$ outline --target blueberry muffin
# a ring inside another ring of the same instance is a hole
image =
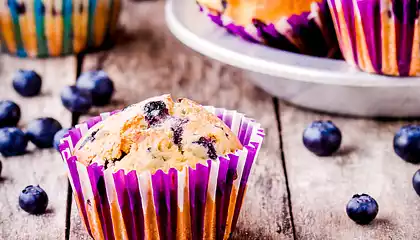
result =
[[[280,18],[288,17],[295,14],[300,14],[304,12],[309,12],[311,9],[311,4],[314,0],[238,0],[197,0],[198,3],[206,7],[212,11],[217,11],[232,19],[236,24],[244,26],[252,24],[254,18],[266,23],[279,22]],[[321,2],[319,0],[315,2]]]
[[[340,58],[340,53],[329,8],[326,0],[281,0],[277,1],[269,0],[196,0],[201,10],[206,13],[211,20],[220,26],[226,28],[228,32],[238,36],[245,40],[256,43],[261,43],[276,48],[288,51],[314,56],[334,58]]]
[[[226,125],[218,118],[193,101],[183,98],[174,102],[169,95],[158,96],[130,106],[100,122],[90,129],[75,147],[74,154],[85,165],[96,163],[108,168],[143,171],[147,170],[153,172],[159,169],[167,171],[171,168],[181,169],[185,166],[193,167],[198,163],[204,163],[209,159],[216,160],[218,156],[226,155],[242,148],[241,144],[238,139]]]

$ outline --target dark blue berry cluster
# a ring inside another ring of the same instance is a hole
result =
[[[51,148],[54,144],[54,136],[58,131],[62,129],[61,124],[56,120],[52,118],[38,118],[28,123],[25,131],[23,131],[17,127],[21,115],[19,106],[15,103],[9,100],[0,101],[0,152],[3,156],[8,157],[20,155],[24,154],[29,140],[39,148]]]
[[[420,125],[408,125],[400,128],[397,132],[394,137],[393,144],[395,153],[402,159],[410,163],[416,164],[420,163]],[[416,193],[420,196],[420,170],[416,171],[412,178],[412,184],[414,189]]]
[[[68,86],[64,88],[61,92],[61,99],[63,104],[67,109],[73,113],[84,114],[88,112],[92,106],[103,106],[110,103],[112,96],[114,92],[114,85],[112,81],[107,74],[103,71],[87,71],[89,72],[82,73],[76,82],[76,86]]]
[[[15,102],[8,100],[4,100],[0,102],[0,153],[6,157],[21,155],[25,153],[29,141],[39,148],[49,148],[54,147],[58,150],[60,141],[68,132],[69,128],[62,128],[61,124],[56,120],[50,117],[38,118],[28,123],[24,131],[17,127],[21,116],[21,109]],[[103,106],[109,103],[114,92],[114,87],[113,83],[106,73],[102,71],[89,71],[84,73],[78,78],[75,86],[69,86],[64,88],[61,93],[61,99],[64,106],[73,113],[79,114],[83,114],[89,111],[92,106]],[[21,209],[31,214],[40,214],[45,212],[48,204],[48,197],[45,191],[41,187],[37,186],[29,185],[20,193],[19,200],[19,205]],[[13,87],[18,94],[24,97],[33,97],[41,93],[42,79],[35,71],[29,70],[18,70],[13,78]],[[155,117],[156,112],[152,108],[149,115],[152,122],[156,120],[160,116],[159,112]],[[0,162],[0,174],[2,170],[2,162]],[[24,4],[20,8],[24,10]],[[93,134],[90,138],[95,138]]]

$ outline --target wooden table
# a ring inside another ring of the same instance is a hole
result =
[[[419,198],[411,187],[411,177],[418,167],[401,161],[392,151],[392,137],[399,127],[408,122],[401,121],[353,119],[320,114],[299,109],[280,102],[249,82],[244,72],[208,59],[185,48],[170,34],[164,23],[163,11],[164,3],[160,1],[143,3],[125,2],[121,20],[121,27],[116,45],[112,50],[84,56],[83,58],[70,57],[44,60],[25,60],[2,55],[0,59],[1,99],[13,99],[21,106],[23,114],[20,124],[23,129],[27,122],[37,117],[48,116],[56,118],[66,127],[71,126],[71,115],[61,105],[59,94],[62,87],[75,82],[78,65],[82,70],[105,69],[116,83],[116,93],[111,106],[93,109],[88,116],[83,116],[81,120],[99,113],[121,107],[155,95],[166,93],[191,98],[201,103],[238,110],[245,113],[261,122],[267,134],[260,156],[251,174],[249,188],[233,239],[420,239],[420,218]],[[59,154],[54,150],[38,150],[31,146],[28,154],[2,160],[4,168],[0,182],[0,239],[89,239],[82,226],[74,204],[67,204],[67,177]],[[316,119],[332,119],[341,129],[344,137],[342,150],[333,157],[318,158],[306,150],[301,141],[302,131],[307,124]],[[370,226],[357,226],[346,216],[345,205],[354,193],[370,193],[379,203],[379,216]],[[19,209],[17,200],[20,191],[28,184],[38,184],[47,191],[50,201],[47,213],[40,216],[31,216]],[[42,96],[33,98],[21,98],[11,88],[11,76],[18,68],[35,69],[43,78]]]

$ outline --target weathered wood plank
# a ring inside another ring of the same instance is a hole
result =
[[[236,239],[292,239],[292,227],[289,216],[287,194],[279,148],[279,138],[274,109],[271,97],[253,86],[248,82],[242,72],[193,53],[185,48],[170,34],[165,25],[163,14],[164,2],[140,3],[125,2],[125,6],[121,18],[123,29],[120,33],[117,46],[109,52],[87,56],[84,60],[84,69],[104,68],[114,80],[117,92],[112,106],[92,111],[93,115],[106,110],[111,110],[158,94],[169,93],[177,97],[181,96],[191,98],[201,103],[239,110],[255,118],[266,128],[267,136],[260,155],[251,175],[248,191],[235,235]],[[72,219],[71,239],[83,239],[86,234],[74,209]]]
[[[2,179],[0,181],[0,239],[64,239],[65,225],[67,179],[61,158],[55,149],[38,150],[31,143],[28,147],[29,153],[23,156],[7,158],[1,158],[3,165]],[[38,117],[52,117],[58,120],[65,127],[70,127],[70,114],[62,106],[59,95],[62,86],[74,82],[76,62],[73,57],[59,59],[37,60],[31,60],[19,59],[3,55],[0,58],[0,76],[1,82],[0,93],[1,99],[9,99],[15,101],[21,107],[22,117],[18,127],[24,128],[29,121]],[[39,184],[47,193],[49,197],[49,204],[46,215],[32,216],[21,210],[18,205],[18,197],[21,190],[30,184],[34,185]],[[12,88],[12,76],[18,68],[27,69],[35,69],[43,78],[42,92],[40,96],[29,98],[20,97]]]
[[[411,179],[418,166],[407,163],[401,160],[394,154],[392,143],[395,132],[405,123],[396,121],[381,121],[345,118],[314,113],[297,109],[282,103],[280,108],[283,145],[292,203],[292,209],[296,231],[298,239],[416,239],[420,238],[419,228],[420,224],[418,220],[420,216],[419,198],[414,191],[411,184]],[[320,119],[330,119],[341,129],[343,136],[343,143],[341,151],[333,157],[319,158],[307,151],[302,142],[302,133],[305,127],[313,121]],[[347,217],[345,210],[346,205],[354,193],[368,193],[378,201],[379,207],[379,213],[376,220],[367,226],[358,226]]]

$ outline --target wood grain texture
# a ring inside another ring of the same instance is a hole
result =
[[[0,181],[0,239],[64,239],[67,181],[64,165],[58,152],[54,149],[38,150],[31,143],[28,147],[29,153],[22,156],[6,158],[1,158],[3,165],[2,177]],[[61,87],[75,80],[75,59],[71,57],[60,59],[38,60],[26,60],[0,55],[0,79],[1,83],[0,94],[2,100],[7,99],[15,101],[21,107],[22,117],[18,127],[24,128],[28,122],[38,117],[52,117],[58,120],[65,127],[70,127],[70,114],[62,106],[59,95]],[[20,209],[18,205],[18,195],[28,185],[39,185],[46,191],[49,197],[49,205],[47,209],[47,213],[39,216],[30,215]],[[39,73],[43,79],[42,92],[40,96],[29,98],[23,98],[14,91],[12,85],[12,76],[18,68],[27,69],[32,69]]]
[[[292,204],[292,209],[296,231],[298,239],[318,239],[322,240],[339,239],[420,239],[419,227],[420,207],[420,200],[414,191],[411,183],[411,179],[418,166],[404,162],[396,156],[393,150],[393,138],[396,131],[407,122],[389,121],[381,121],[343,118],[303,111],[283,104],[280,108],[283,145]],[[302,145],[302,133],[305,127],[313,121],[320,119],[330,119],[342,130],[343,142],[340,152],[332,157],[319,158],[312,154]],[[345,207],[352,195],[357,193],[368,193],[378,201],[379,207],[379,213],[376,220],[367,226],[358,226],[346,216]]]
[[[121,18],[122,27],[115,48],[110,51],[87,56],[84,60],[84,70],[103,68],[114,80],[116,88],[113,104],[109,107],[91,110],[91,115],[96,115],[103,111],[112,110],[159,94],[170,93],[175,97],[187,97],[206,105],[211,105],[237,110],[257,119],[265,129],[267,134],[260,156],[252,171],[248,190],[234,239],[292,239],[292,233],[285,181],[279,149],[279,139],[274,107],[270,96],[249,83],[241,71],[229,67],[196,54],[182,46],[169,32],[164,23],[164,2],[142,3],[125,2]],[[86,234],[81,224],[77,211],[73,209],[71,239],[86,239]]]

